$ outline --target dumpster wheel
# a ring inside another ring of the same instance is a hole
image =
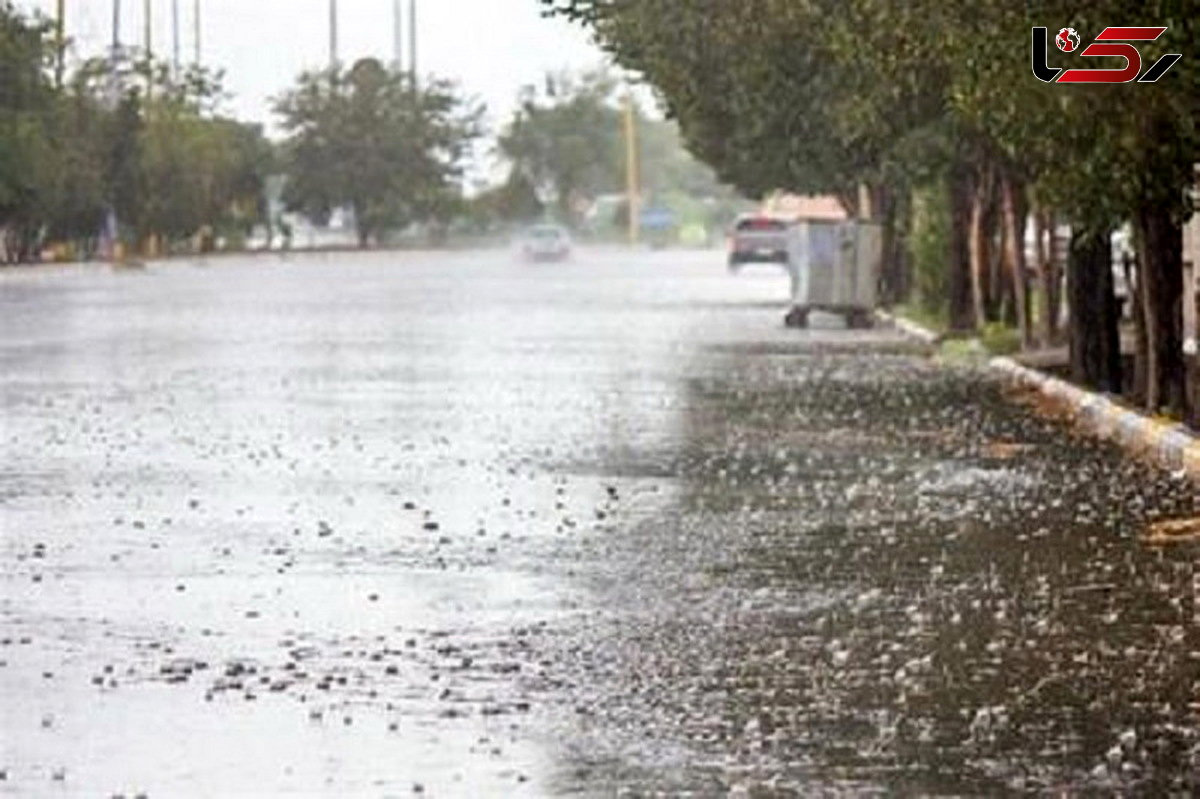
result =
[[[845,316],[845,324],[848,329],[870,329],[874,327],[874,317],[870,310],[860,308],[848,311]]]
[[[796,329],[804,329],[808,327],[809,308],[803,306],[793,306],[785,316],[784,321],[786,327]]]

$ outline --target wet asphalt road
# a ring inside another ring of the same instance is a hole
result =
[[[302,793],[343,796],[740,795],[1120,792],[1187,795],[1200,789],[1200,618],[1195,545],[1151,549],[1137,539],[1149,521],[1200,513],[1195,487],[1031,415],[981,372],[932,364],[891,333],[781,329],[782,274],[725,275],[719,254],[595,254],[559,266],[514,264],[505,254],[308,256],[153,266],[146,270],[54,269],[0,273],[0,443],[0,792],[16,795],[155,796]]]

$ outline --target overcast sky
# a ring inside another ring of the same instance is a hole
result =
[[[490,121],[496,125],[508,116],[520,86],[537,81],[547,70],[594,67],[605,60],[583,30],[557,19],[541,18],[538,0],[419,0],[419,70],[457,80],[465,91],[488,103]],[[270,123],[270,98],[289,85],[303,69],[325,66],[328,59],[328,0],[201,0],[203,63],[226,69],[226,87],[234,95],[227,110],[242,119]],[[393,0],[339,0],[339,55],[346,63],[367,55],[391,59]],[[67,34],[74,42],[74,56],[99,54],[111,39],[112,0],[67,0]],[[181,48],[187,61],[193,54],[193,0],[151,0],[155,52],[170,56],[172,2],[178,2],[181,19]],[[121,0],[123,42],[141,45],[143,38],[144,0]],[[19,0],[18,6],[53,14],[56,0]],[[405,27],[409,1],[403,0]]]

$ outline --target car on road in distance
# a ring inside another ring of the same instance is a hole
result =
[[[788,259],[788,243],[787,236],[790,223],[786,220],[760,214],[743,214],[736,219],[729,235],[728,268],[735,273],[744,265],[750,263],[775,263],[786,266]]]
[[[540,224],[529,228],[520,238],[519,245],[521,256],[530,261],[562,261],[570,258],[572,245],[570,234],[563,226],[551,224]]]

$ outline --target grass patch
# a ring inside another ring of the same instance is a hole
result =
[[[987,323],[979,337],[982,345],[990,353],[994,355],[1010,355],[1021,351],[1021,342],[1019,333],[1015,328],[999,323]]]
[[[937,333],[945,333],[948,328],[948,321],[944,313],[931,311],[916,303],[897,304],[891,311],[897,317],[906,319],[929,329]]]

